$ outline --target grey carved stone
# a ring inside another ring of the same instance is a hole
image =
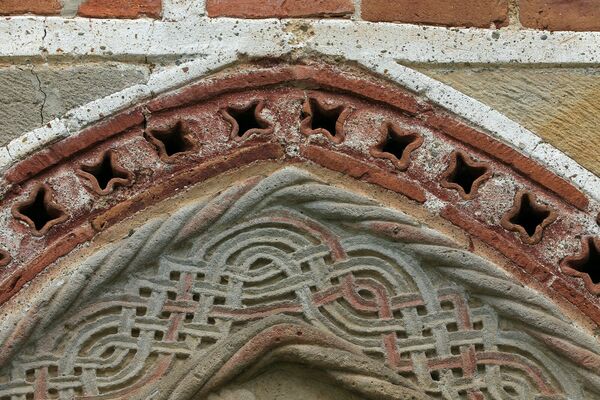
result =
[[[187,206],[170,216],[152,220],[125,239],[88,257],[64,281],[52,281],[33,299],[28,312],[9,314],[0,324],[0,399],[24,399],[43,394],[49,398],[103,398],[253,400],[254,394],[247,389],[227,388],[228,382],[249,380],[282,363],[319,370],[323,379],[364,399],[600,399],[600,345],[545,297],[515,280],[496,265],[457,247],[450,239],[407,216],[354,193],[324,184],[302,170],[287,167],[267,177],[258,177],[236,184],[210,200]]]

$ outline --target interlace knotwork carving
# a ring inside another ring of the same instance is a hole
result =
[[[149,222],[129,238],[90,257],[73,272],[68,281],[49,284],[29,313],[2,322],[0,397],[13,400],[42,393],[47,398],[149,398],[190,398],[190,394],[217,393],[224,381],[269,353],[268,359],[297,359],[323,369],[336,381],[360,392],[365,398],[391,398],[496,399],[590,399],[600,394],[597,364],[577,362],[582,359],[597,360],[599,345],[541,295],[519,284],[496,266],[459,248],[448,239],[408,217],[348,191],[325,185],[299,169],[287,168],[266,178],[252,178],[201,204],[188,205],[170,217]],[[378,389],[389,397],[376,397]]]

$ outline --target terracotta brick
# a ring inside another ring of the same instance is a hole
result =
[[[266,18],[273,17],[277,18],[296,17],[325,16],[346,16],[354,13],[354,6],[352,0],[314,0],[310,1],[302,0],[290,0],[286,1],[276,0],[207,0],[207,11],[209,16],[214,17],[222,16],[248,18]]]
[[[0,0],[0,15],[13,15],[26,14],[49,15],[55,15],[60,13],[61,9],[61,4],[59,0]]]
[[[532,28],[554,30],[552,31],[565,30],[583,31],[592,30],[600,30],[600,0],[573,0],[569,1],[561,0],[521,0],[520,5],[520,19],[522,24],[526,27]]]
[[[116,0],[112,1],[100,0],[88,0],[79,6],[78,14],[79,16],[95,18],[138,18],[144,16],[155,18],[160,18],[162,7],[161,0]]]
[[[491,25],[502,26],[506,25],[508,21],[508,0],[480,0],[476,1],[462,0],[423,0],[419,1],[407,0],[362,0],[362,18],[369,21],[385,21],[394,22],[417,23],[452,26],[483,27],[490,27]]]

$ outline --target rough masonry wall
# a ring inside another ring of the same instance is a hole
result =
[[[150,67],[144,64],[139,64],[107,62],[108,63],[64,63],[52,65],[43,64],[11,65],[0,67],[0,85],[3,89],[0,93],[0,146],[5,146],[15,137],[30,130],[43,125],[71,109],[136,84],[147,81]]]
[[[481,27],[481,28],[510,26],[536,29],[581,31],[600,30],[600,0],[575,0],[571,1],[553,0],[451,0],[447,1],[429,0],[414,1],[410,0],[317,0],[311,1],[293,0],[289,1],[271,0],[206,0],[206,13],[212,17],[267,18],[322,17],[338,17],[377,22],[382,21],[450,26]],[[160,18],[162,9],[161,0],[62,0],[1,0],[0,5],[0,15],[67,15],[75,13],[80,16],[95,18],[137,18],[141,17]]]

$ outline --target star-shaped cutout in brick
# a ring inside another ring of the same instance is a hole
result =
[[[521,191],[516,195],[514,204],[510,211],[502,217],[501,224],[505,229],[519,233],[520,237],[523,242],[531,245],[536,244],[541,241],[544,229],[556,219],[556,212],[542,204],[539,204],[535,195],[529,192]]]
[[[302,133],[308,136],[318,134],[322,134],[330,140],[338,144],[343,142],[345,138],[344,124],[351,111],[350,108],[344,105],[327,105],[314,98],[310,97],[304,102],[303,109],[303,118],[301,122],[300,129]]]
[[[50,228],[58,224],[67,220],[68,216],[64,208],[54,202],[52,193],[48,185],[44,184],[38,184],[32,191],[27,199],[21,202],[16,203],[12,209],[12,213],[14,217],[26,223],[32,230],[35,235],[41,236],[47,233]]]
[[[178,120],[173,124],[164,128],[152,128],[147,131],[146,137],[149,142],[154,145],[158,152],[161,159],[166,162],[172,162],[175,157],[180,154],[189,152],[195,149],[195,144],[188,126],[184,121]]]
[[[565,258],[561,264],[563,271],[569,275],[578,277],[583,279],[588,290],[596,295],[600,295],[600,238],[586,237],[582,241],[581,250],[579,254]]]
[[[0,249],[0,267],[3,267],[7,265],[11,262],[12,258],[9,252],[3,249]]]
[[[385,121],[380,128],[380,135],[382,139],[379,143],[370,149],[370,153],[373,157],[389,159],[398,169],[403,171],[407,169],[409,165],[412,152],[421,146],[423,142],[423,137],[415,132],[406,131],[391,123]]]
[[[92,190],[98,194],[103,195],[109,194],[118,186],[127,186],[131,184],[133,180],[133,174],[122,166],[117,159],[116,153],[112,150],[107,150],[94,162],[90,164],[85,164],[81,166],[77,173],[89,183]]]
[[[451,156],[451,160],[448,168],[442,176],[441,185],[447,188],[457,190],[462,198],[466,200],[472,199],[476,194],[478,189],[484,181],[490,178],[492,173],[487,165],[476,161],[466,154],[460,151],[455,151]]]
[[[264,101],[260,101],[256,100],[247,104],[239,106],[231,106],[221,110],[222,117],[231,125],[230,138],[237,141],[245,139],[254,134],[269,134],[273,132],[273,128],[271,123],[262,117],[261,113],[264,107]]]

